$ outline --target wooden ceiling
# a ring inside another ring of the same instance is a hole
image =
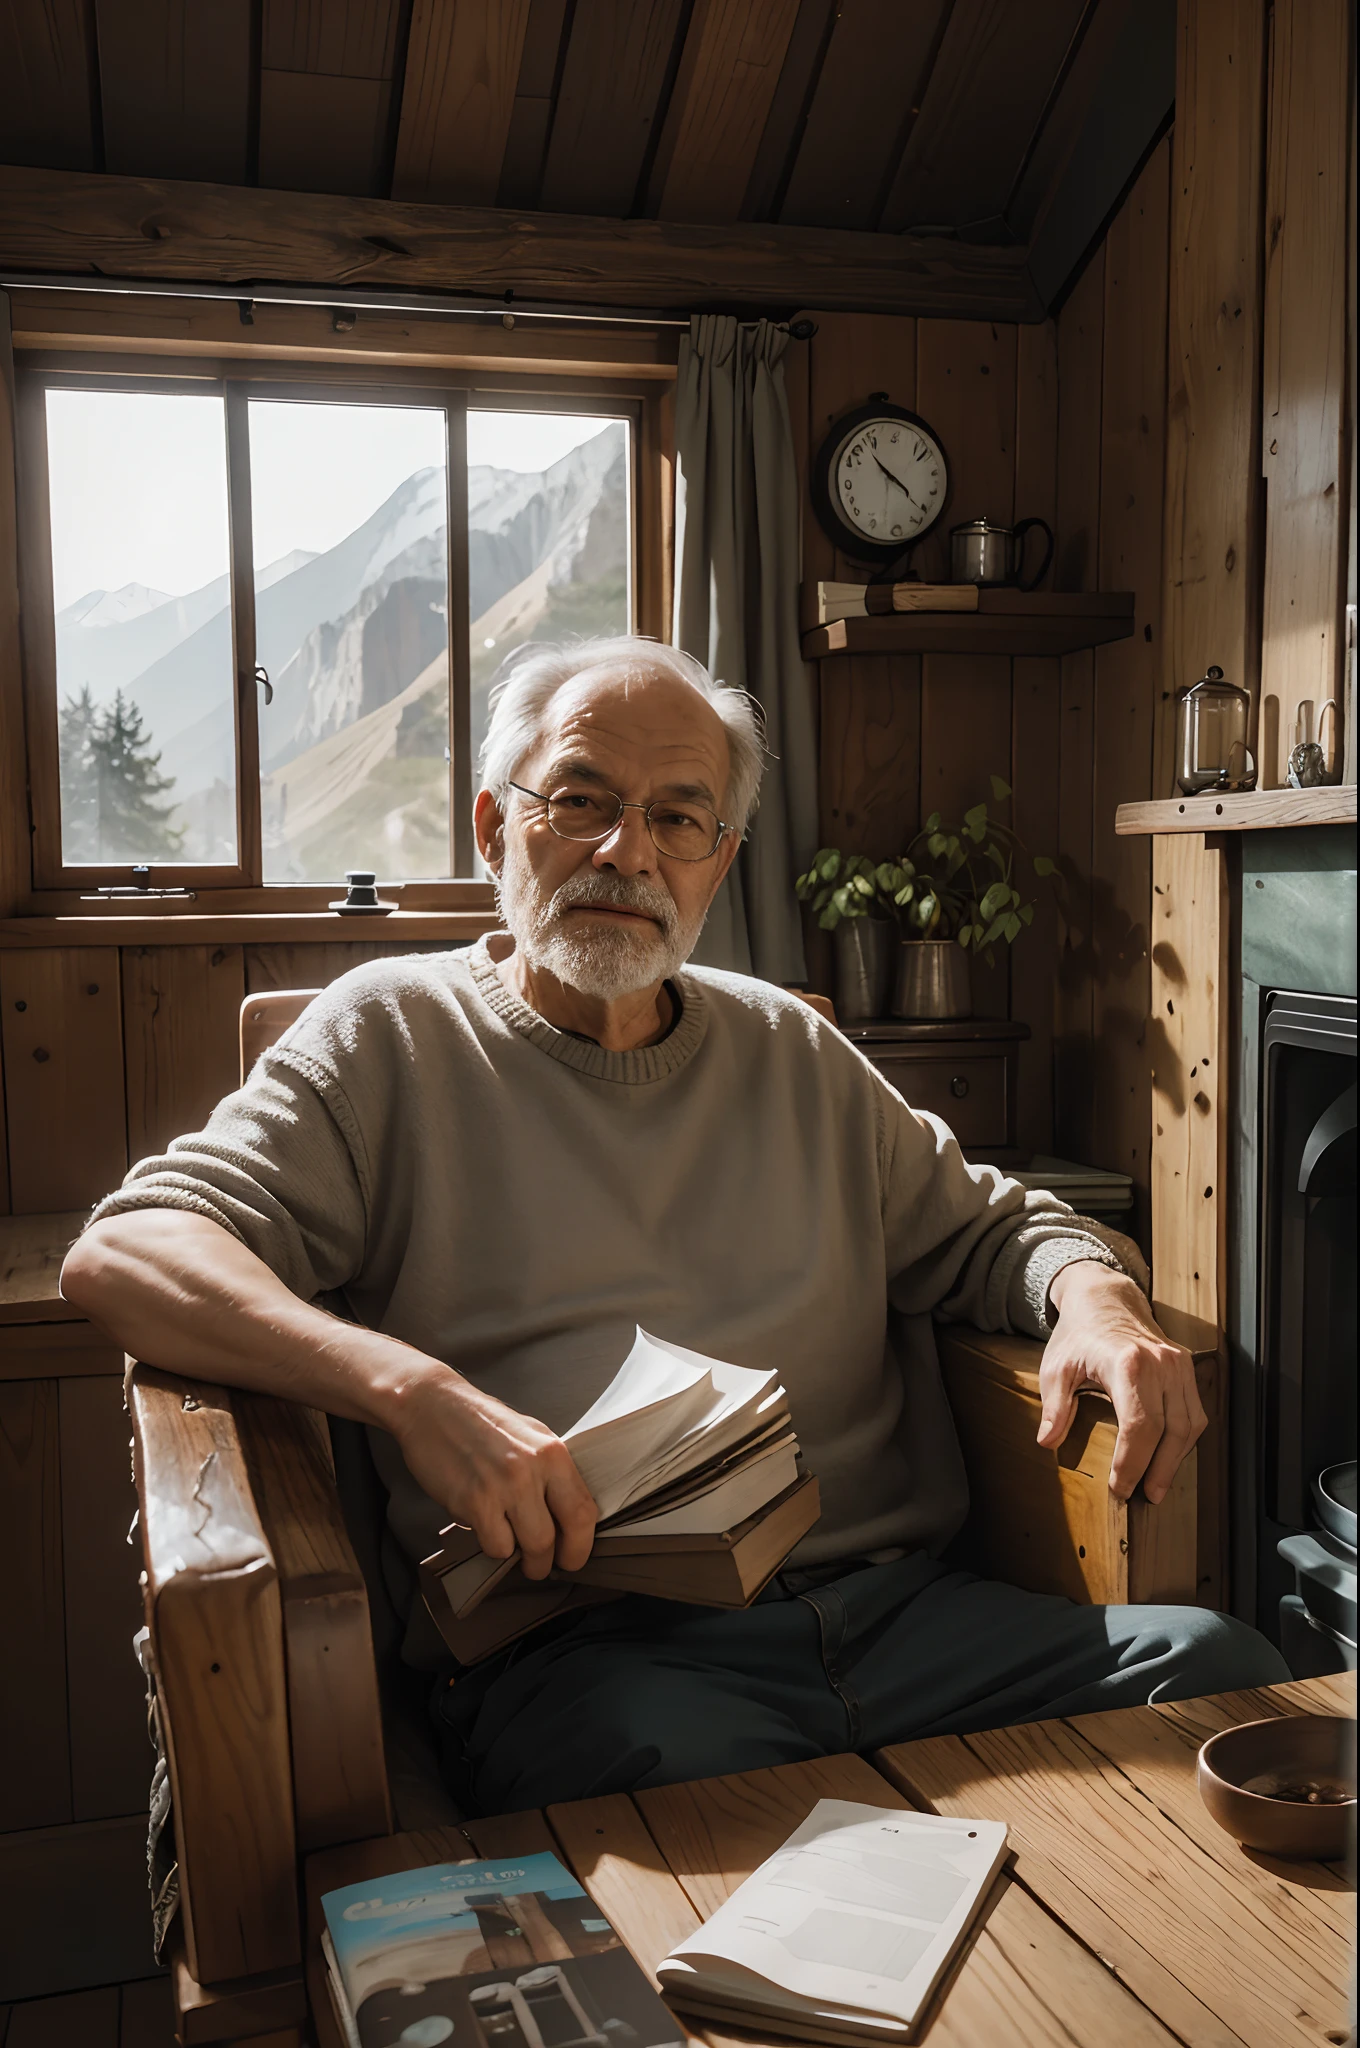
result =
[[[1172,0],[0,0],[0,161],[14,165],[483,209],[720,227],[757,224],[937,240],[1029,255],[1039,298],[1051,302],[1127,184],[1168,116],[1175,62]]]

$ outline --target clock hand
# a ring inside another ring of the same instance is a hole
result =
[[[909,504],[915,502],[907,485],[874,451],[873,458],[878,466],[907,496]]]

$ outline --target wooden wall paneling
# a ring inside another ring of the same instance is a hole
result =
[[[929,225],[985,225],[1000,232],[1006,203],[1085,7],[1085,0],[1058,0],[1044,7],[1016,9],[1006,0],[955,0],[920,101],[914,88],[910,103],[921,106],[882,212],[881,224],[888,232]]]
[[[530,0],[465,0],[455,8],[440,0],[413,0],[392,186],[394,199],[486,205],[495,203],[530,11]]]
[[[387,157],[400,0],[301,0],[264,0],[259,103],[258,182],[276,189],[377,195],[387,192]]]
[[[63,1573],[58,1388],[51,1380],[0,1383],[0,1553],[5,1561],[0,1600],[4,1640],[10,1645],[10,1675],[0,1692],[0,1832],[51,1826],[71,1819],[66,1665],[63,1614]]]
[[[1167,420],[1165,645],[1172,689],[1193,683],[1215,661],[1230,679],[1256,691],[1259,664],[1260,464],[1259,460],[1262,248],[1261,183],[1264,114],[1265,0],[1181,0],[1178,16],[1177,93],[1173,147]],[[1162,694],[1163,721],[1174,722],[1174,702]]]
[[[696,0],[650,183],[659,218],[725,224],[737,219],[798,14],[798,0]]]
[[[0,1992],[16,1999],[39,1999],[88,1987],[116,1986],[153,1969],[146,1875],[147,1816],[144,1802],[140,1813],[97,1822],[64,1824],[0,1835],[0,1906],[6,1930]],[[41,2048],[51,2048],[49,2037],[38,2035]]]
[[[1298,707],[1311,700],[1315,723],[1327,698],[1335,700],[1338,727],[1344,653],[1345,513],[1346,243],[1348,133],[1353,59],[1349,46],[1354,9],[1344,0],[1275,0],[1271,15],[1271,55],[1266,180],[1262,466],[1267,485],[1261,688],[1263,708],[1274,700],[1274,717],[1263,716],[1260,753],[1275,742],[1273,758],[1260,760],[1264,787],[1284,786]]]
[[[949,462],[950,488],[945,514],[913,554],[913,566],[924,580],[949,581],[949,528],[983,515],[1008,524],[1014,514],[1017,377],[1017,327],[1008,323],[930,319],[918,323],[916,410],[939,432]]]
[[[168,1975],[122,1985],[120,1992],[120,2027],[118,2048],[169,2048],[174,2037],[175,2025],[171,1984]]]
[[[42,1379],[87,1376],[121,1376],[125,1354],[85,1321],[67,1321],[0,1326],[0,1380]]]
[[[600,216],[622,216],[631,213],[669,75],[684,11],[682,0],[597,0],[574,13],[545,163],[541,204],[549,210]]]
[[[1160,143],[1112,225],[1106,243],[1098,564],[1100,588],[1135,591],[1135,635],[1095,650],[1095,748],[1093,770],[1093,1163],[1132,1175],[1135,1199],[1130,1233],[1146,1247],[1150,1240],[1151,1097],[1147,1034],[1150,996],[1151,842],[1115,834],[1116,805],[1153,793],[1156,698],[1162,661],[1161,519],[1164,478],[1170,139]]]
[[[133,1653],[132,1638],[142,1624],[139,1549],[127,1541],[137,1505],[131,1473],[130,1426],[124,1410],[122,1373],[58,1380],[67,1670],[68,1676],[72,1812],[77,1821],[138,1812],[147,1802],[153,1760],[146,1729],[145,1684]]]
[[[15,2011],[4,2048],[119,2048],[119,1991],[113,1986],[68,1993],[38,2002],[21,2004]]]
[[[1094,661],[1089,650],[1062,657],[1060,681],[1059,787],[1056,822],[1061,942],[1056,978],[1054,1145],[1060,1155],[1088,1162],[1093,1138],[1093,883]],[[1105,257],[1102,244],[1073,289],[1056,322],[1059,380],[1055,586],[1060,591],[1086,591],[1098,585]]]
[[[1151,1050],[1153,1083],[1152,1300],[1222,1328],[1221,1293],[1227,1210],[1225,1176],[1229,1088],[1228,911],[1224,856],[1197,836],[1174,834],[1154,838]]]
[[[126,948],[122,954],[122,968],[129,1161],[162,1153],[171,1138],[201,1129],[214,1105],[237,1085],[239,1011],[245,994],[243,949],[239,947],[175,946]]]
[[[90,8],[81,0],[45,0],[42,6],[14,4],[0,11],[0,127],[7,159],[67,170],[96,169],[93,111],[94,93]]]
[[[1028,1152],[1054,1152],[1054,1059],[1057,1006],[1056,965],[1061,957],[1062,929],[1058,898],[1052,880],[1036,880],[1023,872],[1017,885],[1026,896],[1033,888],[1034,918],[1010,951],[1011,1017],[1029,1025],[1031,1037],[1019,1045],[1017,1144]],[[1057,858],[1061,743],[1061,662],[1053,657],[1021,657],[1012,663],[1012,826],[1031,853]]]
[[[244,184],[251,177],[252,11],[250,0],[220,0],[213,6],[194,5],[192,0],[94,0],[105,169],[128,175],[161,175]]]
[[[885,859],[903,851],[919,824],[921,721],[921,656],[831,657],[821,662],[821,843]]]
[[[1017,334],[1014,512],[1017,518],[1042,517],[1055,533],[1055,558],[1036,587],[1048,591],[1055,587],[1058,508],[1058,355],[1056,322],[1049,320],[1019,327]],[[1026,544],[1027,574],[1031,576],[1038,558],[1033,552],[1038,537],[1030,537]]]
[[[809,461],[814,459],[835,421],[847,411],[867,401],[873,391],[886,391],[892,402],[914,410],[918,370],[918,322],[892,315],[817,313],[818,331],[809,344]],[[809,506],[805,506],[803,549],[803,624],[816,625],[814,583],[820,579],[868,581],[870,570],[840,553],[822,530]]]
[[[920,823],[939,810],[945,827],[957,831],[966,809],[985,799],[992,814],[1010,824],[1011,805],[993,799],[989,778],[993,774],[1013,783],[1011,752],[1012,698],[1012,663],[1008,656],[922,655]],[[992,965],[981,955],[972,962],[973,1010],[978,1017],[1007,1017],[1010,1013],[1010,949],[1003,944],[994,947]]]
[[[0,291],[0,915],[12,916],[32,883],[28,806],[18,570],[18,527],[16,489],[17,424],[10,294]]]
[[[8,1133],[12,1202],[18,1215],[62,1211],[91,1204],[119,1183],[127,1167],[127,1133],[118,954],[113,946],[4,952],[0,957],[0,1025],[7,1080]]]
[[[779,214],[781,220],[828,227],[867,228],[875,225],[885,187],[891,179],[929,71],[945,9],[944,0],[929,0],[906,11],[893,0],[842,0],[817,76]]]
[[[520,64],[507,128],[495,201],[500,208],[520,208],[537,206],[553,110],[553,100],[567,14],[567,0],[529,0]]]
[[[451,950],[444,942],[360,942],[356,941],[287,945],[270,944],[244,947],[246,994],[253,994],[274,989],[304,989],[325,987],[351,969],[377,959]],[[236,1055],[233,1050],[233,1072]]]

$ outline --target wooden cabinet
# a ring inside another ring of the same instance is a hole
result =
[[[913,1108],[935,1114],[948,1123],[967,1155],[1001,1164],[1018,1164],[1016,1129],[1019,1045],[1030,1033],[1025,1023],[983,1019],[930,1023],[876,1021],[846,1026],[846,1033]]]

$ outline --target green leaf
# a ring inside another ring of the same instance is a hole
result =
[[[989,947],[1004,933],[1005,917],[995,917],[985,931],[983,938],[983,944]]]
[[[833,902],[823,911],[818,920],[819,928],[830,931],[835,929],[840,921],[840,914]]]
[[[1011,912],[1006,915],[1003,921],[1004,935],[1009,943],[1013,943],[1015,938],[1019,936],[1022,927],[1019,919]]]
[[[958,935],[958,942],[963,949],[967,950],[972,936],[973,926],[965,925],[961,929]]]
[[[931,813],[925,822],[925,832],[930,833],[938,832],[941,821],[941,814],[938,810]]]
[[[1034,915],[1034,906],[1031,904],[1025,904],[1020,907],[1019,915],[1027,926],[1032,924]]]
[[[928,850],[933,857],[938,859],[943,855],[947,842],[944,834],[936,830],[931,833],[927,842]]]
[[[1006,872],[1006,860],[1002,851],[994,841],[989,841],[984,849],[985,857],[991,860],[1003,877]]]
[[[1002,801],[1010,797],[1013,793],[1010,785],[997,775],[993,774],[989,777],[994,799],[998,801]]]
[[[912,901],[914,894],[914,886],[913,882],[906,882],[894,895],[893,900],[899,906],[904,907]]]
[[[983,921],[989,921],[995,917],[1009,899],[1009,891],[1004,881],[998,881],[990,886],[983,896],[979,906],[979,915]]]
[[[874,893],[874,880],[862,873],[857,873],[854,877],[851,886],[861,898],[871,898]]]
[[[1033,866],[1036,876],[1045,877],[1052,875],[1056,870],[1054,861],[1048,857],[1036,854],[1033,859]]]
[[[955,841],[954,850],[948,855],[947,870],[948,877],[952,879],[966,863],[966,856],[961,847]]]
[[[987,807],[984,802],[973,807],[964,814],[963,829],[974,842],[980,843],[985,833],[987,822]]]

